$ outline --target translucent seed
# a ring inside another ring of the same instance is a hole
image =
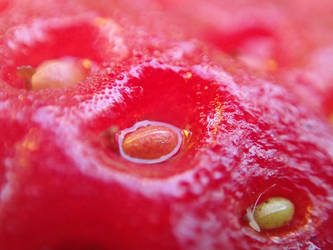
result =
[[[254,212],[254,218],[260,228],[264,230],[280,228],[288,224],[292,220],[294,213],[294,206],[292,202],[285,198],[281,197],[273,197],[259,204],[256,208]]]
[[[58,88],[70,86],[77,84],[79,82],[84,80],[87,75],[87,71],[82,67],[82,64],[80,64],[74,60],[58,59],[60,60],[53,60],[47,61],[43,63],[37,68],[35,73],[32,75],[31,82],[31,88],[34,90],[49,88]]]
[[[119,137],[120,152],[124,158],[135,162],[144,163],[155,163],[164,161],[168,159],[174,155],[179,150],[182,140],[181,133],[179,129],[166,123],[144,121],[137,124],[131,128],[122,131]]]

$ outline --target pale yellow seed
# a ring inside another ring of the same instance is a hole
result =
[[[292,220],[294,213],[295,209],[293,203],[289,200],[285,198],[281,197],[272,197],[258,205],[254,212],[254,218],[257,223],[261,229],[266,230],[279,228],[284,226],[288,224]]]
[[[71,86],[76,84],[79,82],[84,80],[87,74],[81,65],[74,61],[70,60],[64,60],[58,59],[60,60],[53,60],[47,61],[42,64],[37,68],[35,73],[32,75],[31,82],[31,88],[34,90],[49,88],[58,88]]]

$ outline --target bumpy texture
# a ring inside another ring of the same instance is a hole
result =
[[[285,81],[296,76],[292,65],[280,66],[275,78],[267,76],[270,68],[253,67],[249,69],[233,55],[231,45],[242,44],[240,35],[217,41],[200,17],[192,20],[179,10],[173,1],[150,2],[142,1],[131,6],[125,1],[19,1],[0,2],[0,249],[9,250],[45,250],[176,249],[317,249],[333,249],[333,143],[332,128],[327,122],[322,104],[325,97],[319,94],[318,109],[304,104],[304,94],[291,93],[290,89],[301,87]],[[129,161],[120,156],[113,134],[144,120],[164,122],[188,132],[178,153],[166,162],[153,164],[142,164]],[[36,67],[45,61],[69,56],[91,61],[91,71],[85,80],[71,87],[33,91],[26,88],[26,83],[17,73],[17,67],[27,65]],[[256,232],[244,218],[247,209],[253,207],[260,194],[263,200],[273,196],[282,196],[292,201],[295,207],[295,215],[288,225],[279,229]],[[295,65],[300,51],[290,54],[284,43],[277,43],[280,47],[276,61]],[[280,20],[281,27],[292,27],[277,13],[274,20]],[[230,11],[234,8],[246,11],[249,6],[239,6],[229,3]],[[212,1],[209,6],[223,13],[221,6]],[[195,5],[206,6],[202,1],[194,1]],[[211,41],[221,47],[210,48]],[[196,31],[191,24],[201,28]]]

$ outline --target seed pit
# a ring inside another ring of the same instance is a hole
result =
[[[125,78],[119,80],[117,75],[108,75],[108,82],[101,81],[97,84],[107,84],[120,81],[126,89],[121,102],[109,108],[104,107],[101,115],[89,121],[86,126],[94,133],[100,134],[98,144],[101,148],[101,160],[110,168],[136,176],[156,179],[174,176],[193,168],[201,158],[196,156],[201,153],[201,148],[206,146],[207,138],[212,135],[210,131],[222,120],[216,119],[211,122],[210,117],[217,115],[215,107],[223,100],[230,98],[226,93],[220,90],[216,82],[202,77],[195,72],[191,72],[192,76],[188,78],[183,75],[189,71],[175,71],[167,65],[155,65],[155,62],[147,62],[147,64],[140,64],[135,66],[130,74],[124,74]],[[164,160],[151,161],[140,158],[136,159],[121,153],[122,145],[119,138],[123,130],[130,128],[139,121],[157,121],[176,126],[181,139],[178,151]],[[108,99],[110,98],[107,92],[98,96]],[[120,130],[114,133],[112,127],[116,127]],[[156,162],[159,166],[152,167]],[[105,106],[105,101],[100,102]],[[230,111],[226,110],[224,114]]]
[[[40,66],[47,62],[55,60],[61,60],[70,61],[69,58],[74,60],[82,61],[82,68],[88,67],[92,63],[84,60],[87,58],[96,64],[92,65],[92,69],[102,61],[104,57],[111,57],[105,53],[101,54],[108,41],[105,37],[103,32],[94,24],[94,19],[83,16],[79,18],[58,20],[51,19],[39,20],[35,20],[25,25],[14,27],[5,35],[0,45],[6,47],[6,52],[3,56],[3,64],[0,70],[0,79],[16,88],[32,89],[31,82],[31,77],[27,78],[25,74],[29,73],[28,67],[34,68],[37,72]],[[35,30],[38,26],[38,36]],[[5,58],[10,58],[10,60],[4,59]],[[29,37],[28,41],[25,37]]]
[[[176,127],[166,123],[149,121],[142,121],[137,123],[132,127],[121,131],[118,136],[118,140],[119,150],[122,157],[132,162],[148,164],[164,162],[176,154],[179,150],[182,144],[182,135],[181,130]]]

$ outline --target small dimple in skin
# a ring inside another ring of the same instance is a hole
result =
[[[181,130],[169,124],[158,122],[144,121],[135,124],[134,126],[121,132],[118,138],[118,142],[121,155],[128,160],[140,163],[155,163],[162,162],[167,160],[177,153],[182,143],[182,139]]]

